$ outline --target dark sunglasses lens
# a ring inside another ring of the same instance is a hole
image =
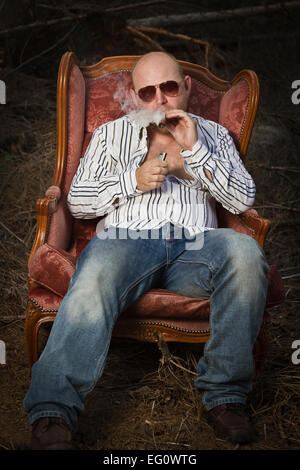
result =
[[[139,98],[146,102],[149,102],[153,100],[155,96],[156,92],[156,90],[155,86],[148,86],[143,88],[138,91]]]
[[[168,96],[177,96],[179,91],[179,87],[177,82],[175,81],[169,81],[162,83],[160,86],[161,91]]]

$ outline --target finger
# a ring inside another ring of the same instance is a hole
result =
[[[184,118],[189,117],[187,113],[184,111],[180,109],[174,109],[167,111],[165,115],[166,119],[171,119],[176,117],[179,118]]]
[[[162,182],[167,178],[163,175],[152,175],[151,179],[150,177],[150,181],[151,183],[155,182],[153,183],[158,182]]]
[[[191,124],[192,120],[188,114],[182,110],[171,110],[166,113],[166,125],[170,124],[172,126],[176,127],[176,125],[180,123],[184,123],[187,125]]]
[[[152,183],[148,183],[148,185],[147,185],[149,189],[148,190],[156,189],[157,188],[161,187],[162,183],[163,182],[150,182]]]
[[[152,162],[153,165],[161,167],[166,167],[168,164],[166,160],[157,160],[159,159],[155,160],[155,158]]]
[[[155,174],[167,174],[168,170],[167,167],[168,166],[162,167],[157,166],[152,168],[152,172],[150,173]]]

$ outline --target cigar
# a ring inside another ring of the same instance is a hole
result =
[[[172,118],[167,120],[168,121],[174,125],[175,127],[178,124],[179,120],[178,118]],[[166,127],[166,119],[163,119],[163,120],[159,122],[158,126],[159,128],[163,128]]]

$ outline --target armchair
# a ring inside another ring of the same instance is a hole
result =
[[[95,129],[104,123],[115,119],[125,114],[122,108],[131,79],[130,70],[138,56],[109,57],[91,66],[80,66],[74,53],[68,52],[62,56],[58,74],[57,91],[57,154],[52,186],[46,190],[45,196],[36,201],[37,223],[36,235],[28,262],[28,300],[25,327],[25,333],[29,363],[31,367],[38,357],[38,333],[41,325],[54,320],[75,268],[76,261],[83,249],[96,232],[96,226],[101,218],[85,220],[73,219],[67,207],[66,199],[73,176]],[[153,342],[160,340],[196,343],[206,342],[209,336],[210,299],[191,298],[162,289],[152,289],[141,297],[135,304],[121,314],[114,328],[113,337],[124,337]],[[253,71],[244,70],[237,74],[232,81],[225,81],[215,76],[206,68],[188,62],[180,61],[185,74],[192,76],[192,88],[188,111],[220,123],[230,132],[244,161],[255,118],[259,96],[259,85],[257,76]],[[256,239],[262,248],[271,222],[261,217],[253,209],[239,215],[232,214],[217,204],[219,227],[231,227]],[[284,291],[282,281],[276,267],[272,264],[268,276],[269,288],[263,323],[254,351],[255,363],[258,371],[261,366],[267,349],[268,309],[284,300]]]

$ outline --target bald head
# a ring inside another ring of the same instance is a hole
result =
[[[151,74],[157,70],[161,70],[164,72],[167,70],[180,80],[182,79],[184,75],[182,69],[180,65],[174,56],[168,53],[159,51],[157,52],[150,52],[145,54],[138,59],[134,65],[131,73],[133,85],[136,89],[136,83],[141,77],[142,81],[149,73]]]
[[[184,75],[180,65],[173,55],[163,52],[150,52],[139,58],[132,69],[132,87],[130,91],[133,101],[137,108],[150,108],[154,110],[160,109],[165,112],[168,109],[187,109],[187,105],[191,87],[191,77]],[[140,90],[150,86],[156,88],[156,93],[152,100],[146,102],[142,100],[139,95]],[[178,94],[174,95],[163,92],[159,85],[171,81],[178,83]]]

